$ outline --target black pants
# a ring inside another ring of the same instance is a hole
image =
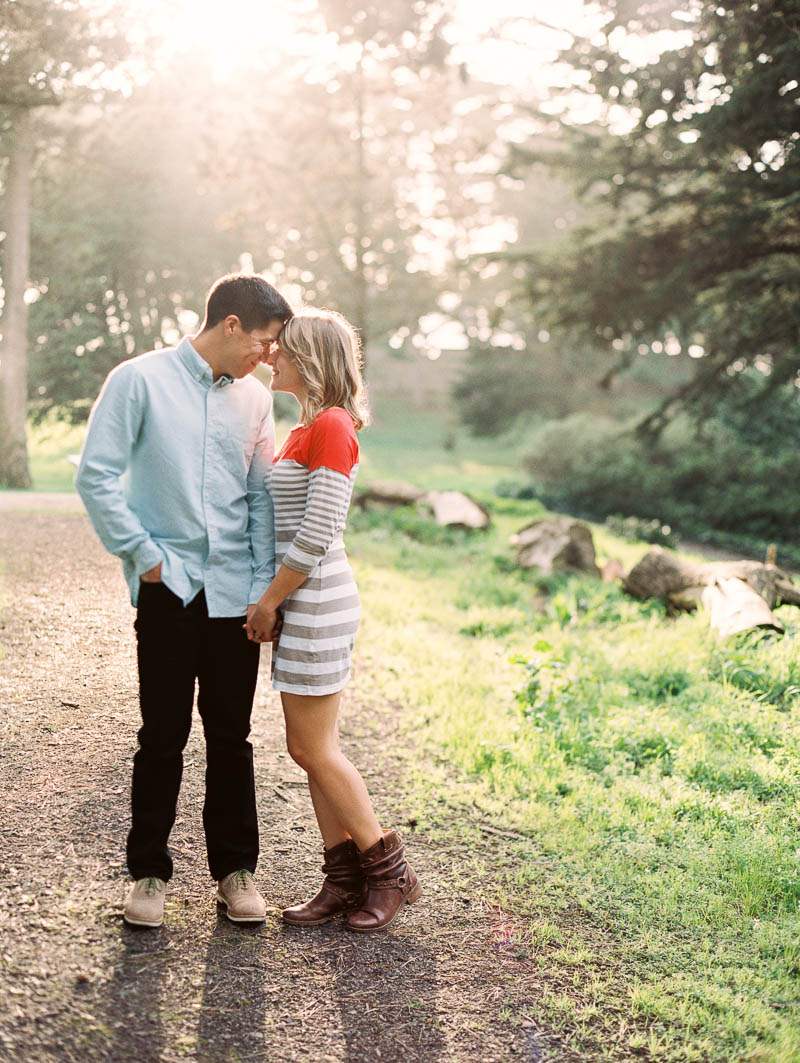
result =
[[[209,618],[203,591],[187,606],[162,583],[141,584],[136,623],[142,726],[138,733],[139,747],[134,758],[132,793],[132,824],[127,843],[127,863],[134,880],[152,875],[168,881],[174,869],[167,843],[174,822],[183,766],[182,753],[190,732],[196,680],[198,685],[198,710],[203,724],[206,743],[206,789],[203,816],[210,874],[217,881],[236,869],[255,870],[258,856],[258,830],[255,798],[252,747],[248,739],[259,660],[259,645],[248,640],[242,627],[245,617]]]

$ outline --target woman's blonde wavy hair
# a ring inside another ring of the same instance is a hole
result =
[[[344,408],[352,419],[357,431],[369,423],[370,418],[365,388],[362,377],[362,361],[360,340],[353,326],[338,312],[325,309],[304,308],[287,321],[279,334],[278,341],[281,348],[302,377],[305,387],[305,395],[301,401],[301,422],[309,426],[321,411],[334,407]]]

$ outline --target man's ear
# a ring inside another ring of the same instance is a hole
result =
[[[233,335],[237,325],[242,325],[237,315],[231,314],[224,319],[224,335],[226,338]]]

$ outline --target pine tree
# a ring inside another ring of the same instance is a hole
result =
[[[544,161],[571,175],[595,213],[553,253],[528,255],[530,300],[552,325],[579,332],[608,350],[618,370],[656,346],[695,360],[692,378],[642,421],[640,433],[655,437],[681,405],[707,417],[722,395],[733,392],[747,366],[761,371],[761,389],[740,388],[743,398],[758,403],[800,374],[800,4],[797,0],[699,0],[687,6],[661,3],[604,2],[604,29],[590,40],[577,40],[563,57],[581,75],[583,89],[599,116],[591,125],[539,113],[548,136],[560,134],[559,150],[541,150],[536,141],[516,151],[510,165],[515,170]],[[678,33],[657,59],[637,66],[624,42],[665,29]]]

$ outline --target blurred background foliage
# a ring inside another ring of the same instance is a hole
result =
[[[103,0],[3,0],[0,4],[0,272],[10,273],[8,180],[25,122],[33,144],[27,310],[29,416],[81,423],[107,372],[120,360],[193,331],[210,280],[231,268],[260,271],[294,302],[334,306],[361,327],[373,396],[411,424],[433,417],[450,448],[463,433],[502,439],[516,455],[516,488],[574,512],[658,520],[694,536],[748,544],[796,540],[800,361],[800,177],[797,146],[800,55],[800,2],[636,3],[608,0],[595,5],[499,3],[489,14],[469,0],[290,0],[275,6],[232,2],[223,22],[213,4],[127,4],[124,12]]]

